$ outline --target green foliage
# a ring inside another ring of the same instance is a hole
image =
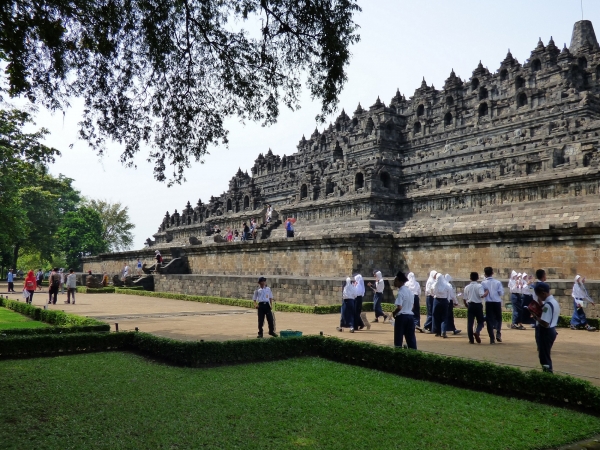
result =
[[[114,293],[115,291],[115,287],[111,286],[104,287],[102,288],[89,288],[85,286],[78,286],[77,288],[77,292],[79,293],[96,294],[101,294]]]
[[[59,249],[65,253],[67,261],[69,267],[75,269],[80,267],[82,257],[97,254],[108,250],[107,244],[102,238],[103,233],[102,222],[99,214],[94,210],[85,206],[81,206],[75,211],[66,213],[57,234]]]
[[[102,239],[106,242],[110,251],[120,251],[129,249],[133,242],[133,235],[131,232],[136,226],[130,222],[127,205],[124,208],[120,202],[114,203],[110,203],[104,200],[92,200],[86,203],[92,209],[98,212],[102,223],[103,231]]]
[[[111,328],[103,322],[91,318],[83,317],[55,310],[47,309],[42,309],[29,304],[12,300],[4,299],[0,297],[0,306],[7,308],[29,317],[35,320],[58,326],[89,326],[104,327],[102,330],[98,329],[98,331],[107,331]]]
[[[5,308],[0,308],[0,332],[3,333],[9,332],[14,329],[20,330],[34,328],[42,328],[49,326],[43,322],[35,321],[27,317],[12,311]]]
[[[143,144],[154,144],[148,159],[154,162],[155,177],[161,181],[172,175],[172,182],[181,182],[185,167],[205,156],[208,146],[227,142],[226,119],[230,117],[270,124],[277,120],[280,102],[292,109],[298,109],[302,83],[306,83],[312,97],[322,102],[321,119],[335,110],[342,87],[346,81],[351,45],[359,40],[353,15],[360,10],[355,0],[332,0],[321,2],[239,0],[175,1],[148,2],[136,0],[108,2],[8,0],[0,11],[0,59],[6,67],[7,79],[0,89],[12,96],[24,96],[53,109],[66,108],[70,97],[82,97],[86,105],[79,135],[102,154],[106,137],[124,145],[121,161],[130,165]]]
[[[6,358],[44,356],[82,352],[102,351],[122,349],[128,348],[132,338],[132,333],[65,333],[61,334],[54,334],[23,336],[9,336],[0,339],[0,358]]]

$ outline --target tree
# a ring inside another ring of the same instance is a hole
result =
[[[66,256],[67,265],[71,268],[78,269],[81,264],[81,257],[88,256],[104,252],[108,250],[108,245],[102,238],[103,230],[102,221],[98,212],[88,206],[83,206],[74,211],[66,213],[57,234],[58,247]]]
[[[360,9],[355,0],[165,0],[155,2],[140,0],[8,0],[0,4],[0,59],[7,63],[7,76],[0,88],[11,96],[22,96],[53,109],[65,109],[71,96],[84,97],[85,109],[79,135],[102,155],[105,139],[110,138],[124,145],[121,161],[130,166],[142,143],[153,145],[148,159],[154,162],[155,179],[179,183],[191,160],[200,161],[210,145],[228,142],[223,122],[230,115],[271,125],[278,118],[280,102],[292,109],[297,108],[303,76],[313,98],[322,101],[320,121],[337,107],[339,94],[347,78],[346,69],[350,56],[349,47],[359,39],[353,17]],[[167,173],[167,165],[172,166],[172,174]]]
[[[102,238],[108,245],[111,251],[127,250],[132,245],[133,241],[133,236],[131,232],[136,226],[130,222],[128,211],[128,207],[123,207],[120,202],[112,204],[104,200],[90,200],[87,205],[98,213],[101,219],[103,231]]]
[[[15,252],[15,245],[28,239],[30,219],[28,215],[27,201],[37,196],[46,195],[39,191],[29,191],[25,188],[37,185],[31,180],[37,180],[44,165],[53,162],[55,157],[61,154],[55,149],[42,145],[41,141],[49,131],[43,128],[33,133],[27,133],[23,132],[24,126],[33,125],[31,117],[28,113],[16,110],[0,110],[0,175],[0,217],[2,221],[0,228],[0,253],[3,267],[9,264],[16,265],[18,254],[18,248]]]

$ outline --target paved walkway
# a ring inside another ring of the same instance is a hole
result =
[[[256,310],[186,301],[117,294],[77,294],[77,305],[65,305],[66,295],[59,295],[59,304],[50,307],[85,316],[93,317],[110,323],[113,331],[117,322],[120,330],[133,330],[136,326],[141,331],[181,340],[225,340],[255,338],[257,330]],[[521,330],[503,329],[503,343],[492,346],[486,343],[470,345],[465,332],[445,339],[426,334],[417,334],[418,348],[423,351],[482,360],[525,368],[539,368],[533,329]],[[600,387],[600,334],[561,328],[552,352],[555,372],[566,373],[588,380]],[[277,312],[276,316],[277,330],[293,329],[302,331],[305,335],[323,333],[328,335],[385,345],[393,345],[393,327],[384,323],[372,324],[372,329],[353,333],[346,332],[340,333],[334,329],[339,323],[339,314],[321,315]],[[41,306],[47,299],[47,292],[34,294],[34,305]],[[456,319],[456,328],[466,330],[466,319]],[[367,313],[369,320],[373,320],[373,313]],[[10,298],[19,298],[19,295],[10,295]]]

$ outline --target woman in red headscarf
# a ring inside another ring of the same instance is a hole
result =
[[[29,293],[29,296],[26,301],[29,304],[33,303],[32,302],[33,295],[37,287],[37,283],[36,278],[34,273],[31,269],[27,274],[27,275],[24,282],[24,286],[25,290]]]

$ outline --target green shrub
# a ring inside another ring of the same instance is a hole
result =
[[[101,325],[68,326],[60,326],[40,328],[19,328],[0,330],[0,336],[35,335],[61,334],[68,333],[82,333],[91,332],[95,333],[100,332],[110,332],[110,324],[103,324]]]
[[[600,415],[600,389],[586,381],[567,376],[555,375],[533,370],[525,372],[519,369],[482,362],[348,340],[317,336],[309,336],[285,339],[250,340],[221,342],[204,342],[178,341],[143,333],[122,332],[118,333],[96,333],[32,336],[12,336],[0,340],[0,357],[24,357],[82,352],[113,350],[132,350],[172,364],[195,367],[219,364],[233,364],[308,356],[316,356],[342,363],[356,365],[418,379],[432,381],[501,395],[514,396],[544,403],[559,404],[585,408],[589,412]]]
[[[84,286],[80,286],[78,287],[77,288],[77,292],[80,293],[94,294],[99,293],[114,293],[115,291],[115,287],[109,286],[101,288],[89,288]]]
[[[90,326],[101,327],[99,326],[109,327],[109,325],[95,319],[83,317],[55,310],[47,310],[30,305],[26,303],[0,298],[0,305],[7,308],[36,320],[58,326],[68,327],[77,326]],[[105,328],[98,331],[107,331]]]

